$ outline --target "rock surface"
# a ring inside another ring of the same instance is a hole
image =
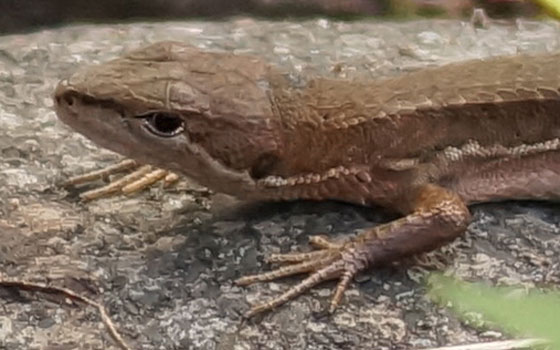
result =
[[[56,184],[70,176],[110,164],[120,157],[99,148],[59,123],[52,109],[51,93],[57,81],[83,65],[104,61],[135,47],[161,40],[180,40],[211,50],[223,50],[260,55],[288,70],[346,78],[373,78],[469,58],[559,50],[560,25],[553,22],[517,22],[478,30],[458,21],[380,22],[339,22],[320,19],[306,22],[271,22],[243,19],[227,22],[178,22],[101,26],[77,26],[0,38],[0,277],[38,282],[71,289],[104,305],[127,342],[135,349],[411,349],[494,340],[505,336],[496,331],[479,331],[462,323],[448,311],[430,302],[421,279],[435,266],[469,280],[482,280],[494,284],[520,284],[525,287],[558,285],[560,207],[556,204],[515,202],[480,205],[473,208],[474,220],[465,236],[429,256],[428,269],[412,262],[366,272],[352,285],[338,311],[328,318],[320,313],[326,306],[333,284],[326,283],[273,312],[247,321],[240,316],[252,301],[273,296],[297,281],[297,277],[241,289],[231,283],[236,277],[269,268],[262,263],[263,254],[305,248],[308,235],[323,232],[335,238],[394,218],[382,210],[332,203],[242,203],[223,195],[212,193],[186,180],[173,189],[152,188],[144,193],[81,203],[76,195],[84,189],[64,189]],[[0,287],[0,349],[116,349],[95,309],[47,296]]]

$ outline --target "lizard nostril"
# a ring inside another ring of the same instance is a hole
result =
[[[63,96],[63,98],[64,102],[69,106],[73,106],[74,104],[74,97],[71,95],[67,94]]]
[[[73,91],[65,91],[67,92],[62,92],[56,95],[55,99],[55,103],[57,107],[75,116],[80,112],[79,110],[81,105],[81,101],[80,97],[76,95]]]

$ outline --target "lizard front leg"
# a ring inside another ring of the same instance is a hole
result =
[[[339,244],[329,242],[324,237],[312,236],[311,243],[321,249],[307,253],[296,253],[273,255],[268,258],[269,262],[287,262],[291,264],[269,272],[240,278],[235,283],[242,285],[274,280],[278,278],[301,273],[311,273],[308,277],[279,296],[263,303],[253,306],[245,316],[249,317],[258,313],[275,308],[324,281],[332,279],[339,280],[330,303],[329,312],[333,312],[340,302],[343,295],[353,277],[359,272],[370,266],[387,263],[402,257],[434,249],[443,244],[452,240],[464,232],[471,218],[468,208],[459,195],[449,190],[433,184],[427,184],[411,190],[406,197],[407,204],[405,210],[409,214],[395,221],[366,230],[348,242]]]

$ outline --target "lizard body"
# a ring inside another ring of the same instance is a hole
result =
[[[560,54],[502,57],[451,64],[375,81],[354,81],[290,76],[256,57],[202,51],[180,43],[163,42],[140,49],[118,59],[80,71],[58,85],[55,94],[56,111],[61,120],[100,145],[139,161],[183,173],[211,189],[247,199],[281,200],[300,199],[324,200],[333,199],[365,205],[378,204],[400,212],[404,216],[393,222],[372,228],[344,243],[332,243],[315,236],[311,241],[321,249],[310,253],[296,253],[270,256],[269,261],[293,263],[274,271],[239,279],[241,285],[299,273],[310,273],[309,277],[277,298],[254,307],[251,314],[275,307],[326,279],[340,279],[329,309],[334,310],[353,275],[369,266],[388,262],[404,256],[433,249],[463,233],[470,221],[469,203],[510,199],[560,199],[560,64]]]

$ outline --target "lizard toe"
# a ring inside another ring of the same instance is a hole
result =
[[[116,164],[112,165],[100,170],[91,171],[84,174],[72,177],[63,184],[64,186],[85,184],[91,182],[101,179],[106,179],[110,176],[126,171],[131,171],[130,173],[116,180],[110,181],[107,185],[84,192],[80,194],[80,198],[86,201],[119,194],[130,194],[139,192],[144,189],[148,188],[163,179],[164,186],[168,186],[178,180],[178,176],[174,173],[163,169],[153,167],[149,165],[140,165],[135,161],[130,159],[126,159]]]
[[[337,307],[354,276],[360,271],[367,267],[367,260],[362,259],[363,255],[361,244],[351,243],[335,246],[330,242],[329,245],[334,248],[320,250],[308,253],[297,253],[273,255],[268,259],[277,262],[297,262],[266,273],[243,277],[235,282],[240,285],[245,285],[258,282],[265,282],[292,275],[304,273],[311,273],[306,278],[280,295],[268,301],[257,304],[246,314],[247,318],[261,312],[271,310],[285,303],[299,295],[309,290],[318,284],[331,279],[339,279],[329,306],[329,312],[333,312]]]

